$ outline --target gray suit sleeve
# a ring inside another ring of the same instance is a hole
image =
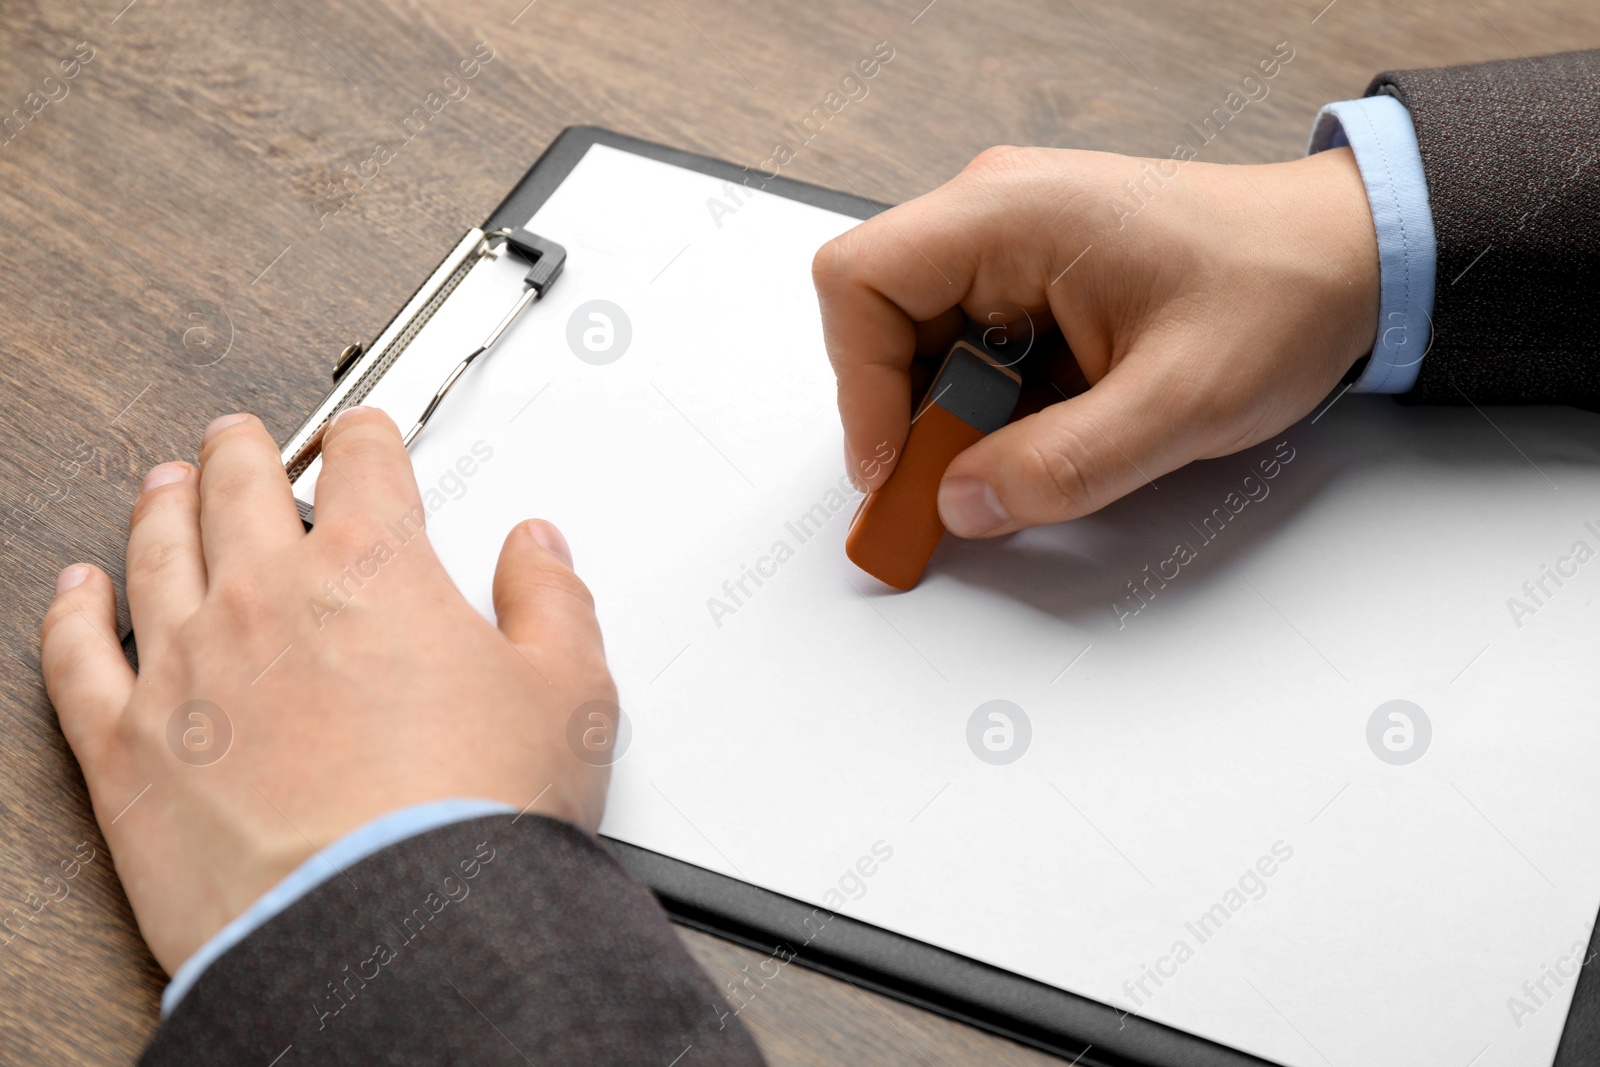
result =
[[[567,823],[542,817],[498,815],[452,824],[397,843],[323,883],[214,962],[160,1029],[140,1061],[149,1067],[207,1062],[293,1064],[647,1065],[697,1067],[763,1063],[751,1038],[680,943],[657,902],[596,839]]]
[[[1367,90],[1395,95],[1411,114],[1423,163],[1438,247],[1433,340],[1408,403],[1564,403],[1600,411],[1600,199],[1600,50],[1463,66],[1383,73]]]

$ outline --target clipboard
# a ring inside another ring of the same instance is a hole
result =
[[[607,841],[622,862],[652,889],[676,921],[709,932],[1045,1050],[1078,1064],[1224,1067],[1271,1062],[1183,1030],[837,912],[818,925],[818,905],[622,840]],[[603,146],[744,187],[751,177],[749,169],[592,127],[572,127],[559,136],[488,219],[463,238],[371,346],[340,353],[333,387],[284,448],[285,463],[294,475],[306,471],[306,447],[341,407],[354,403],[403,358],[408,343],[439,310],[486,251],[486,235],[523,229],[593,147]],[[1555,1062],[1560,1067],[1589,1062],[1600,1048],[1600,995],[1594,976],[1584,967],[1578,975]],[[761,191],[856,219],[867,219],[885,205],[778,176],[761,176]],[[527,241],[532,266],[558,246]],[[1589,956],[1600,950],[1600,934],[1589,924]],[[312,505],[296,496],[306,523],[315,521]]]

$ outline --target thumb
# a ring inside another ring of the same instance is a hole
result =
[[[571,552],[563,535],[552,523],[535,519],[517,525],[506,538],[499,558],[493,582],[493,598],[499,630],[526,654],[538,651],[540,662],[565,662],[569,656],[582,663],[604,658],[592,594],[571,568]]]
[[[1124,367],[1117,368],[1088,390],[998,430],[959,454],[946,469],[938,494],[939,514],[948,531],[963,537],[990,537],[1037,525],[1067,520],[1089,514],[1182,464],[1172,460],[1186,444],[1170,413],[1161,411],[1158,392]]]

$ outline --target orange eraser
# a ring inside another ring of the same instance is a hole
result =
[[[945,530],[937,512],[937,491],[947,466],[958,454],[1009,420],[1021,391],[1021,376],[967,341],[954,343],[917,410],[900,459],[887,481],[863,500],[846,537],[846,555],[859,567],[893,588],[907,591],[916,585]]]

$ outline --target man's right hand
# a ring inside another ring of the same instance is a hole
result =
[[[1087,514],[1192,460],[1229,454],[1266,439],[1310,412],[1374,344],[1379,308],[1377,237],[1361,177],[1348,147],[1281,164],[1233,166],[1138,159],[1095,152],[1000,147],[986,151],[948,184],[857,226],[820,249],[813,266],[829,356],[837,375],[848,468],[874,490],[895,464],[870,462],[886,442],[897,457],[910,429],[912,357],[949,343],[965,317],[983,323],[1031,318],[1038,331],[1058,324],[1090,389],[994,432],[951,462],[938,492],[940,514],[949,531],[964,537],[992,536]]]

